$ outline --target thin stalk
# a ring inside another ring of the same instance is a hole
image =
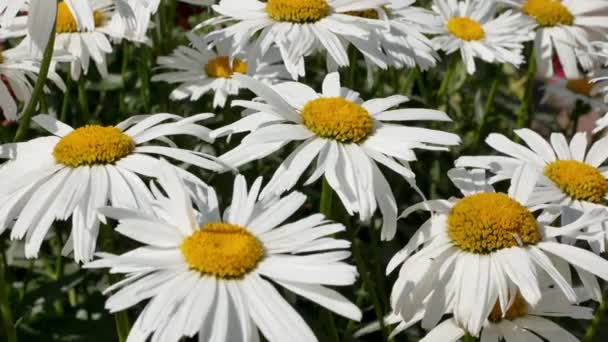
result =
[[[128,313],[126,310],[124,311],[117,312],[113,314],[115,321],[117,336],[119,342],[126,342],[130,329],[131,328]]]
[[[323,178],[322,184],[322,188],[320,204],[320,212],[324,215],[329,219],[333,218],[332,217],[333,190],[325,178]]]
[[[463,338],[463,342],[477,342],[478,340],[478,339],[471,335],[467,332]]]
[[[368,268],[365,262],[365,258],[363,256],[360,240],[353,236],[353,252],[358,270],[364,287],[371,297],[377,321],[379,322],[381,331],[383,335],[383,340],[387,341],[389,335],[385,325],[383,309],[369,274]]]
[[[446,72],[442,81],[439,89],[437,93],[437,99],[440,99],[444,97],[447,93],[458,62],[458,60],[457,56],[452,56],[448,65]]]
[[[39,72],[30,101],[28,103],[21,118],[20,123],[14,138],[15,143],[24,139],[31,124],[31,118],[35,111],[41,96],[43,96],[44,86],[46,82],[53,54],[55,38],[55,26],[52,27],[47,45],[44,52]]]
[[[17,334],[15,325],[12,314],[9,298],[9,289],[10,284],[7,283],[5,273],[7,269],[4,258],[4,253],[2,253],[3,261],[0,265],[0,312],[2,316],[3,324],[6,332],[7,342],[17,342]]]
[[[85,122],[91,118],[88,101],[88,96],[86,91],[85,84],[86,80],[82,76],[79,78],[77,86],[78,90],[78,94],[79,104],[83,115],[86,119],[82,121],[84,121]]]
[[[531,120],[531,114],[533,110],[532,100],[533,92],[533,88],[537,69],[536,60],[534,54],[534,49],[532,49],[528,60],[528,64],[527,77],[523,96],[522,101],[519,108],[517,112],[517,128],[523,128],[528,126]]]
[[[60,115],[60,121],[65,122],[63,123],[68,123],[67,120],[68,120],[67,116],[70,106],[70,92],[72,84],[72,80],[71,77],[67,77],[66,84],[66,89],[63,97],[61,110]]]
[[[148,113],[150,112],[150,82],[148,68],[149,66],[150,52],[148,48],[144,46],[142,49],[142,59],[140,63],[138,63],[139,69],[138,67],[139,76],[141,84],[141,95],[144,107],[145,112]]]
[[[121,49],[122,53],[121,72],[122,83],[122,87],[120,91],[119,98],[119,112],[124,116],[127,112],[126,104],[125,102],[126,98],[127,84],[128,80],[127,76],[129,61],[129,46],[125,40]]]
[[[333,214],[332,210],[333,206],[332,204],[333,200],[333,191],[329,184],[325,178],[323,178],[321,195],[320,206],[320,212],[324,215],[329,219],[331,219]],[[334,341],[339,342],[340,340],[339,336],[332,313],[326,310],[325,311],[327,327],[331,337]]]
[[[499,81],[499,77],[494,77],[486,101],[482,114],[477,132],[476,146],[479,146],[482,140],[485,135],[485,132],[487,120],[493,105],[495,96],[497,91]]]
[[[596,341],[601,338],[600,332],[602,324],[608,316],[608,290],[604,294],[603,299],[594,316],[582,340],[584,342],[592,342]]]
[[[432,99],[425,84],[424,75],[422,71],[417,67],[415,69],[416,83],[419,89],[420,93],[424,99],[426,103],[426,104],[430,104]]]

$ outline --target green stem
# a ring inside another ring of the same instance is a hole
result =
[[[323,178],[320,205],[320,212],[324,215],[329,219],[333,218],[332,217],[333,190],[325,178]]]
[[[72,81],[71,77],[68,77],[66,81],[66,90],[64,94],[60,115],[60,121],[67,123],[68,118],[67,116],[70,106],[70,93],[72,82]]]
[[[498,88],[499,78],[495,75],[490,88],[482,114],[477,132],[476,146],[479,146],[485,134],[487,119],[489,115],[493,105],[495,96]]]
[[[32,116],[35,111],[41,96],[43,96],[44,86],[46,82],[53,54],[55,38],[55,26],[52,27],[47,45],[44,51],[43,57],[38,75],[31,98],[21,118],[19,126],[14,138],[15,143],[16,142],[22,141],[25,137],[30,126]]]
[[[601,339],[600,331],[602,326],[606,323],[604,322],[608,316],[608,290],[604,294],[603,299],[594,316],[582,340],[584,342],[593,342]]]
[[[320,212],[327,217],[325,218],[331,219],[333,214],[332,210],[333,206],[332,204],[333,200],[333,191],[329,184],[325,178],[323,178],[320,205]],[[340,341],[339,335],[334,321],[333,314],[325,309],[327,328],[333,340],[337,342]]]
[[[413,70],[416,70],[415,74],[416,78],[416,83],[419,89],[420,93],[424,99],[427,105],[430,105],[432,100],[431,96],[425,84],[424,75],[424,73],[417,67]]]
[[[3,261],[0,265],[0,312],[2,316],[3,324],[6,332],[7,342],[17,342],[17,333],[12,314],[11,309],[9,298],[9,294],[10,284],[7,283],[5,273],[7,270],[4,259],[4,252],[3,255]]]
[[[130,328],[130,322],[127,310],[126,311],[115,312],[114,314],[117,336],[119,342],[125,342],[129,334]]]
[[[360,240],[353,236],[353,252],[359,273],[362,280],[363,286],[372,299],[372,301],[376,318],[380,325],[384,340],[387,341],[389,334],[385,326],[383,309],[370,277],[368,268],[365,262],[362,251]]]
[[[121,49],[122,53],[121,73],[122,83],[122,87],[120,91],[119,98],[119,112],[123,115],[127,114],[126,102],[125,104],[126,97],[127,83],[128,81],[127,76],[129,61],[129,46],[125,40]]]
[[[145,45],[142,49],[142,59],[139,64],[138,62],[139,68],[138,68],[141,85],[141,95],[144,107],[144,111],[147,113],[150,113],[150,85],[149,74],[148,70],[149,68],[150,50]]]
[[[531,120],[531,114],[533,109],[532,100],[533,93],[533,89],[537,68],[536,61],[534,53],[534,49],[532,49],[528,60],[528,67],[524,92],[521,104],[517,112],[517,128],[523,128],[528,126]]]
[[[463,342],[477,342],[478,340],[478,339],[471,335],[467,332],[463,338]]]
[[[86,121],[91,118],[90,110],[89,109],[88,98],[86,90],[85,85],[86,80],[81,76],[78,81],[78,97],[83,116],[87,119],[82,121]]]
[[[450,60],[446,72],[442,81],[439,89],[437,93],[437,99],[440,99],[447,95],[450,84],[458,63],[458,56],[454,55],[450,57]]]

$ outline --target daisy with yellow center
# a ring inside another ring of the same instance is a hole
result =
[[[157,139],[166,139],[173,135],[190,135],[210,142],[209,130],[197,123],[213,115],[203,114],[185,118],[170,114],[147,115],[135,116],[115,126],[90,125],[74,129],[48,115],[40,115],[33,118],[36,123],[54,135],[21,143],[0,145],[0,158],[9,159],[0,170],[1,183],[0,226],[3,230],[10,226],[12,239],[25,239],[25,257],[36,257],[47,232],[55,220],[72,220],[72,230],[70,240],[64,250],[65,254],[73,251],[76,262],[88,261],[92,258],[100,223],[104,219],[96,209],[109,203],[117,207],[136,208],[146,211],[151,211],[150,193],[141,177],[157,177],[159,156],[190,164],[209,170],[219,171],[226,167],[210,156],[201,153],[152,143]],[[191,184],[205,185],[197,177],[180,169],[181,175]]]
[[[7,121],[18,121],[22,110],[26,107],[25,104],[29,102],[31,98],[34,85],[31,80],[36,78],[40,67],[39,61],[35,58],[28,54],[28,50],[19,47],[6,50],[0,50],[0,75],[1,79],[0,84],[0,118]],[[53,61],[48,74],[48,79],[52,81],[59,89],[65,90],[65,85],[61,78],[55,71],[55,64]],[[20,91],[13,91],[16,89]]]
[[[608,106],[603,102],[598,90],[594,89],[594,85],[590,77],[567,80],[562,78],[554,77],[548,80],[544,88],[544,95],[541,101],[555,106],[561,108],[565,108],[571,111],[574,110],[578,101],[590,107],[591,111],[597,111],[604,112],[608,110]]]
[[[25,43],[35,50],[42,50],[51,28],[46,24],[50,19],[56,30],[55,49],[65,51],[74,58],[71,62],[71,78],[78,79],[82,73],[87,75],[91,59],[103,77],[107,77],[106,55],[112,52],[111,38],[114,42],[123,39],[137,40],[133,32],[138,24],[139,16],[125,0],[102,1],[94,0],[64,0],[58,1],[29,1],[33,3],[40,3],[34,11],[27,13],[29,19],[38,21],[26,30],[20,30],[21,34],[27,33]],[[52,21],[56,12],[56,21]],[[49,9],[51,5],[57,7]]]
[[[383,240],[390,240],[395,236],[397,208],[390,186],[377,165],[383,165],[404,177],[416,189],[414,179],[415,175],[407,164],[416,160],[414,149],[441,150],[459,144],[460,140],[456,135],[445,132],[400,124],[409,121],[451,121],[444,112],[427,109],[391,109],[409,100],[399,95],[365,101],[359,98],[358,93],[341,86],[338,73],[331,73],[324,78],[321,94],[301,83],[293,82],[282,83],[269,87],[250,77],[236,74],[232,77],[255,93],[264,101],[233,101],[233,105],[250,109],[252,113],[232,124],[219,128],[212,133],[214,137],[225,136],[236,133],[249,132],[237,147],[219,157],[226,164],[237,167],[272,154],[291,142],[299,144],[277,169],[261,196],[267,198],[292,188],[316,159],[316,164],[305,184],[313,183],[323,176],[335,191],[349,214],[358,213],[361,221],[368,221],[378,208],[384,217],[380,235]]]
[[[485,177],[485,170],[452,169],[447,174],[462,193],[464,197],[445,200],[429,200],[406,209],[400,217],[405,217],[420,209],[433,211],[433,215],[414,235],[403,249],[396,254],[389,263],[387,272],[391,272],[400,266],[399,276],[392,290],[391,299],[394,314],[404,321],[422,320],[424,329],[430,329],[439,323],[443,313],[453,313],[455,324],[477,337],[488,319],[491,323],[512,319],[527,314],[528,307],[524,303],[534,307],[543,301],[539,274],[546,274],[554,285],[556,290],[571,303],[579,301],[569,277],[564,277],[552,260],[556,258],[574,267],[584,281],[597,283],[596,276],[608,280],[608,261],[584,249],[556,242],[555,237],[567,235],[584,229],[608,218],[608,213],[597,211],[586,213],[570,223],[558,228],[551,226],[554,220],[546,215],[537,216],[526,203],[534,189],[527,184],[535,179],[524,170],[517,171],[508,193],[496,193]],[[520,293],[516,298],[511,298],[513,293]],[[420,316],[420,309],[428,311]]]
[[[541,299],[534,307],[530,306],[520,294],[516,294],[514,298],[510,298],[510,303],[504,312],[497,302],[486,319],[480,333],[480,339],[485,342],[508,342],[537,341],[539,337],[547,341],[580,341],[572,333],[552,321],[549,317],[563,317],[588,320],[593,318],[593,309],[569,303],[560,290],[548,285],[543,286]],[[421,341],[430,342],[458,341],[462,340],[467,332],[466,328],[459,324],[455,318],[450,317],[436,326],[426,326],[428,332]],[[386,317],[385,321],[387,325],[397,325],[391,334],[391,338],[395,336],[419,322],[428,318],[433,313],[423,309],[417,313],[416,318],[410,321],[404,321],[400,316],[393,313]],[[354,335],[358,337],[376,330],[378,325],[368,325]],[[578,299],[581,303],[589,298],[579,295]]]
[[[289,79],[289,75],[281,62],[281,57],[276,49],[270,49],[266,54],[263,60],[248,60],[241,54],[235,53],[229,41],[221,41],[213,50],[209,48],[202,38],[191,32],[186,34],[191,44],[177,47],[170,56],[158,56],[157,63],[161,71],[156,75],[152,77],[153,81],[165,82],[178,85],[170,94],[170,98],[174,100],[185,100],[196,101],[208,92],[213,92],[213,107],[224,107],[229,96],[238,94],[242,87],[238,81],[232,77],[236,74],[249,75],[270,85],[282,79]]]
[[[305,202],[306,196],[296,192],[264,201],[258,200],[262,179],[258,178],[249,189],[243,176],[237,176],[234,182],[233,195],[229,211],[221,215],[214,190],[210,188],[198,188],[192,202],[188,195],[188,190],[173,169],[163,165],[159,184],[162,190],[155,191],[153,202],[161,215],[157,216],[141,211],[107,207],[100,210],[106,215],[119,221],[118,232],[145,245],[119,256],[108,255],[87,265],[88,268],[110,268],[111,273],[122,273],[134,281],[121,281],[105,291],[115,293],[107,300],[106,307],[113,312],[124,310],[143,300],[150,299],[131,330],[129,340],[146,340],[150,335],[153,341],[173,342],[199,334],[199,340],[224,341],[259,341],[258,329],[268,341],[318,341],[313,332],[274,286],[280,286],[349,319],[361,320],[361,311],[343,296],[327,286],[350,286],[356,281],[357,269],[343,262],[351,255],[345,248],[351,244],[347,241],[336,239],[332,235],[345,230],[344,226],[327,221],[323,215],[317,214],[295,221],[286,222]],[[133,295],[146,287],[146,296]]]
[[[496,5],[491,1],[475,1],[467,0],[456,2],[445,0],[433,0],[433,8],[439,23],[433,33],[437,34],[432,41],[437,48],[442,50],[447,54],[459,52],[469,74],[475,73],[476,67],[474,59],[478,58],[488,63],[502,64],[507,63],[517,66],[523,62],[522,52],[523,48],[523,43],[531,39],[531,25],[524,20],[522,14],[515,14],[510,11],[504,12],[496,17]]]
[[[199,27],[212,26],[214,31],[208,34],[205,40],[211,40],[216,44],[225,41],[235,41],[237,52],[248,52],[248,57],[262,58],[270,46],[278,49],[291,78],[296,79],[305,75],[305,67],[304,58],[320,52],[326,55],[328,65],[349,66],[348,50],[349,46],[359,51],[377,66],[386,69],[388,60],[378,44],[368,44],[369,40],[376,30],[384,30],[389,26],[382,20],[356,15],[352,13],[370,13],[377,10],[388,4],[390,0],[360,0],[355,2],[332,0],[270,0],[266,1],[250,0],[222,0],[212,7],[220,16],[202,23]],[[217,28],[217,22],[225,23],[224,28]]]
[[[554,76],[555,72],[553,64],[553,57],[557,56],[567,79],[581,79],[583,75],[579,69],[581,65],[586,71],[595,65],[592,56],[580,52],[587,51],[592,41],[608,34],[608,29],[605,24],[608,19],[606,12],[608,8],[608,2],[602,1],[597,2],[581,0],[501,0],[499,1],[517,10],[526,17],[527,21],[534,25],[535,55],[538,73],[547,78]]]
[[[577,133],[569,143],[562,134],[553,133],[548,141],[534,131],[527,129],[515,130],[515,132],[527,146],[520,145],[499,134],[492,134],[486,139],[486,143],[505,156],[463,156],[456,161],[457,166],[487,169],[496,174],[496,180],[506,179],[513,180],[517,169],[525,165],[533,165],[535,175],[529,176],[536,181],[530,183],[535,189],[527,204],[543,206],[558,206],[557,212],[554,208],[547,208],[547,215],[557,218],[561,215],[563,223],[567,224],[583,213],[599,210],[608,211],[608,175],[606,171],[608,156],[608,138],[600,139],[589,147],[586,133]],[[599,223],[590,227],[580,237],[588,240],[594,250],[599,253],[606,250],[603,224]]]

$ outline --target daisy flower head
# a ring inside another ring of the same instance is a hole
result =
[[[524,60],[522,55],[523,43],[532,39],[531,25],[527,23],[523,15],[510,11],[506,11],[496,16],[496,4],[492,1],[467,0],[463,1],[434,0],[432,8],[440,18],[440,25],[436,30],[436,35],[433,39],[436,48],[442,50],[447,54],[459,52],[469,74],[474,74],[476,69],[475,61],[476,57],[488,63],[502,64],[507,63],[518,67]]]
[[[92,60],[103,77],[107,76],[107,70],[106,55],[112,52],[112,48],[109,38],[118,39],[124,38],[127,34],[127,28],[131,29],[134,24],[134,14],[131,7],[122,0],[115,1],[111,0],[86,0],[82,1],[70,0],[56,2],[56,11],[57,15],[55,23],[56,34],[54,50],[64,51],[74,58],[71,63],[71,77],[79,80],[81,73],[87,74]],[[35,38],[50,34],[43,26],[34,25],[23,42],[33,48],[35,44]]]
[[[238,81],[232,77],[234,73],[249,75],[263,82],[272,83],[281,79],[288,79],[289,75],[281,63],[281,58],[276,49],[269,51],[263,60],[249,60],[241,53],[233,54],[229,42],[221,42],[215,46],[215,50],[211,48],[199,37],[192,33],[187,33],[188,38],[193,46],[178,46],[171,55],[158,57],[157,62],[159,66],[163,71],[154,76],[152,80],[179,84],[177,88],[172,91],[170,97],[175,100],[189,99],[191,101],[195,101],[208,92],[214,92],[213,103],[214,107],[224,107],[229,95],[237,95],[241,87]]]
[[[363,101],[355,91],[341,87],[338,73],[330,73],[324,79],[321,93],[299,82],[288,82],[268,86],[248,76],[234,75],[236,79],[260,97],[260,101],[233,101],[233,105],[249,109],[252,113],[234,123],[215,130],[212,136],[217,137],[243,132],[250,132],[243,139],[240,145],[219,157],[224,163],[236,167],[267,156],[291,142],[296,142],[298,146],[277,169],[263,192],[262,197],[280,193],[293,187],[316,158],[314,171],[305,184],[311,184],[323,176],[336,193],[349,214],[358,213],[362,221],[369,221],[378,206],[383,216],[381,236],[383,240],[392,240],[396,231],[397,206],[391,188],[377,164],[382,164],[405,178],[416,189],[414,182],[415,175],[407,163],[417,160],[413,149],[432,150],[443,150],[460,143],[459,137],[451,133],[393,123],[404,121],[452,121],[444,112],[426,109],[390,109],[409,100],[400,95]]]
[[[567,79],[581,79],[580,66],[587,71],[594,66],[594,58],[583,52],[589,49],[592,41],[605,40],[608,30],[605,23],[608,18],[606,14],[608,7],[608,1],[566,0],[499,0],[507,5],[520,10],[530,21],[536,25],[534,43],[534,49],[538,73],[544,77],[552,77],[555,71],[552,61],[555,52]]]
[[[20,113],[18,103],[26,103],[30,100],[33,90],[33,83],[36,79],[39,71],[39,62],[31,58],[27,50],[23,46],[19,46],[14,48],[0,52],[0,77],[3,79],[0,82],[0,106],[1,112],[5,119],[9,121],[16,121]],[[65,90],[65,86],[59,75],[55,71],[54,63],[53,61],[48,74],[49,79],[62,90]]]
[[[396,254],[389,263],[387,272],[391,272],[401,265],[398,277],[392,290],[391,301],[394,312],[405,321],[413,320],[420,307],[427,311],[423,319],[423,328],[429,329],[436,325],[444,313],[453,313],[455,322],[474,336],[478,336],[486,320],[496,306],[505,314],[513,300],[513,294],[518,293],[525,302],[534,307],[542,299],[541,280],[548,279],[574,304],[578,300],[570,279],[566,274],[570,265],[577,268],[582,279],[598,282],[595,276],[608,280],[608,261],[584,249],[556,242],[555,237],[581,229],[606,217],[605,213],[591,212],[560,228],[549,226],[551,222],[535,216],[529,207],[523,204],[534,188],[529,185],[534,179],[525,167],[520,169],[507,194],[496,192],[485,178],[485,170],[467,171],[463,169],[452,169],[448,175],[465,197],[446,200],[431,200],[412,206],[402,213],[402,218],[419,209],[431,210],[434,214],[412,237],[405,247]]]
[[[153,208],[157,215],[117,208],[102,208],[104,214],[119,221],[117,232],[146,245],[121,255],[99,254],[102,258],[87,265],[88,268],[110,268],[110,272],[127,274],[125,279],[105,291],[114,293],[106,303],[106,308],[113,312],[124,310],[146,299],[151,299],[136,321],[129,335],[129,341],[145,341],[152,334],[152,341],[177,342],[183,336],[193,337],[198,332],[200,341],[259,341],[258,328],[268,341],[317,341],[316,337],[306,323],[279,293],[273,283],[347,318],[357,320],[361,318],[361,311],[343,296],[326,286],[348,286],[354,283],[357,276],[356,268],[344,262],[350,255],[348,241],[335,239],[331,235],[344,230],[344,226],[327,221],[320,213],[295,221],[287,221],[307,200],[303,194],[295,192],[281,198],[277,197],[267,200],[258,200],[262,179],[258,178],[249,189],[243,176],[235,178],[231,206],[221,215],[215,192],[211,188],[194,199],[198,210],[193,209],[190,198],[179,177],[170,169],[164,169],[164,174],[158,181],[166,195],[154,189]]]
[[[592,81],[593,75],[592,76],[569,80],[564,78],[554,77],[550,78],[546,83],[544,87],[544,95],[541,102],[546,102],[557,101],[558,106],[573,110],[578,101],[590,107],[592,111],[606,111],[608,108],[602,99]]]
[[[482,342],[506,342],[537,341],[535,334],[549,341],[580,341],[575,336],[546,317],[564,317],[589,320],[593,318],[593,309],[570,303],[560,290],[549,286],[543,286],[540,301],[534,306],[529,305],[521,295],[517,294],[510,298],[504,313],[498,303],[495,304],[483,325],[480,334]],[[459,341],[466,335],[467,330],[458,323],[454,318],[450,317],[431,329],[421,341],[430,342]],[[421,309],[411,321],[404,321],[400,316],[393,313],[385,317],[385,322],[390,325],[397,325],[391,334],[392,338],[430,315],[426,310]],[[379,329],[379,323],[368,325],[356,333],[356,336],[361,336]],[[580,289],[575,289],[580,302],[588,299]]]
[[[380,8],[362,11],[347,12],[346,14],[375,19],[383,20],[388,27],[374,30],[369,41],[378,43],[384,55],[363,55],[369,70],[383,64],[382,60],[386,59],[386,64],[399,68],[407,67],[412,68],[417,66],[423,71],[435,66],[439,58],[430,39],[423,34],[430,30],[432,20],[436,18],[431,11],[414,6],[415,0],[402,1],[392,0],[389,4]]]
[[[90,260],[93,254],[100,223],[104,219],[96,209],[109,203],[116,207],[137,208],[150,212],[150,193],[140,176],[156,177],[159,160],[156,156],[165,157],[206,169],[215,171],[225,168],[210,156],[192,151],[151,143],[155,140],[169,142],[167,137],[173,135],[189,135],[210,141],[208,129],[197,123],[213,115],[201,114],[186,118],[171,114],[135,115],[115,126],[88,125],[75,129],[48,115],[38,115],[32,120],[52,135],[21,143],[0,145],[0,157],[8,160],[0,169],[1,188],[0,193],[0,227],[2,231],[11,226],[11,239],[25,239],[25,254],[27,258],[37,257],[41,245],[54,220],[72,219],[72,229],[70,239],[64,250],[64,255],[72,251],[77,262]],[[203,186],[198,178],[186,171],[179,169],[180,174],[190,182]]]
[[[262,56],[272,47],[278,47],[284,63],[292,78],[296,79],[305,75],[305,67],[304,58],[320,51],[326,52],[327,65],[331,68],[349,66],[347,49],[350,45],[383,68],[387,68],[376,40],[371,40],[370,36],[375,29],[387,27],[383,21],[351,14],[355,11],[367,11],[377,9],[384,5],[388,4],[388,0],[355,0],[349,1],[327,0],[272,0],[264,2],[256,0],[222,0],[212,8],[221,15],[200,25],[214,25],[219,22],[226,24],[230,22],[227,27],[213,31],[206,38],[218,42],[225,39],[234,39],[236,50],[244,50],[248,47],[252,48],[251,54]]]
[[[23,25],[31,35],[34,51],[35,53],[43,51],[46,46],[53,26],[57,8],[56,0],[38,0],[34,1],[24,0],[0,0],[0,31],[4,32],[19,31],[18,35],[26,31],[21,29]],[[28,12],[27,19],[19,16],[19,14],[24,11]],[[8,33],[7,37],[16,35]],[[20,19],[26,19],[25,21]]]
[[[582,213],[600,209],[607,212],[606,200],[608,200],[608,177],[606,163],[608,156],[608,138],[600,139],[589,147],[586,133],[577,133],[569,143],[562,133],[553,133],[548,142],[537,133],[529,129],[521,129],[514,132],[527,146],[516,143],[501,134],[490,134],[486,140],[487,144],[503,156],[464,156],[455,161],[457,167],[485,168],[495,174],[491,181],[509,180],[513,182],[518,168],[529,164],[536,175],[535,190],[525,204],[536,206],[549,206],[546,214],[555,218],[562,216],[563,223],[569,223]],[[597,231],[599,240],[591,245],[597,251],[605,251],[605,241],[604,224],[599,223],[589,227],[589,233]]]

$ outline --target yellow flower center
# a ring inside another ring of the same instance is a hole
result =
[[[529,16],[535,19],[539,25],[549,27],[559,25],[572,25],[574,18],[568,9],[558,0],[528,0],[522,8],[522,11]]]
[[[1,48],[0,51],[0,63],[1,65],[4,61],[4,59]]]
[[[477,22],[467,17],[453,17],[448,20],[447,24],[447,28],[450,33],[455,36],[463,40],[471,41],[475,40],[479,40],[484,39],[485,33],[481,25]]]
[[[72,33],[79,32],[77,23],[72,13],[67,5],[62,1],[57,4],[56,32],[57,33]],[[93,11],[95,26],[96,27],[103,25],[104,17],[102,13],[98,11]]]
[[[254,269],[262,259],[264,255],[264,249],[260,241],[253,235],[242,227],[228,223],[214,222],[205,225],[182,242],[180,249],[188,264],[191,268],[203,274],[225,279],[231,279],[240,278]]]
[[[299,23],[310,23],[318,21],[329,15],[331,8],[326,0],[268,0],[265,9],[268,15],[273,19],[277,21]]]
[[[333,98],[321,98],[310,101],[302,108],[301,116],[304,124],[307,128],[318,136],[336,140],[343,143],[359,143],[363,141],[371,134],[373,127],[373,121],[368,111],[361,106],[355,103],[339,97]]]
[[[377,11],[373,9],[367,9],[369,10],[353,11],[345,12],[344,14],[370,19],[379,19],[379,16]]]
[[[498,322],[503,319],[512,320],[522,317],[526,316],[528,312],[528,304],[520,294],[517,294],[511,306],[507,310],[503,318],[503,313],[498,302],[494,306],[488,318],[489,321],[494,323]]]
[[[573,160],[558,160],[547,165],[544,170],[544,174],[559,187],[562,191],[573,199],[596,203],[601,203],[608,192],[608,180],[602,174],[599,169],[587,164]]]
[[[97,125],[90,125],[76,129],[62,138],[55,146],[53,152],[53,156],[57,162],[73,168],[85,165],[110,164],[130,154],[135,148],[135,144],[131,137],[130,137],[117,128],[113,127],[105,127]]]
[[[463,250],[478,254],[487,254],[500,249],[507,248],[523,244],[535,244],[541,240],[541,236],[536,219],[529,210],[516,201],[501,193],[479,193],[462,198],[454,205],[448,216],[448,235],[456,246]]]
[[[589,80],[585,79],[579,79],[575,80],[568,80],[566,86],[567,90],[568,89],[574,93],[589,97],[591,97],[591,95],[593,88],[593,84],[590,83]]]
[[[220,56],[210,60],[205,67],[206,74],[211,77],[216,78],[231,78],[234,73],[247,74],[248,68],[247,63],[237,58],[234,58],[231,66],[230,62],[230,58],[227,56]]]

